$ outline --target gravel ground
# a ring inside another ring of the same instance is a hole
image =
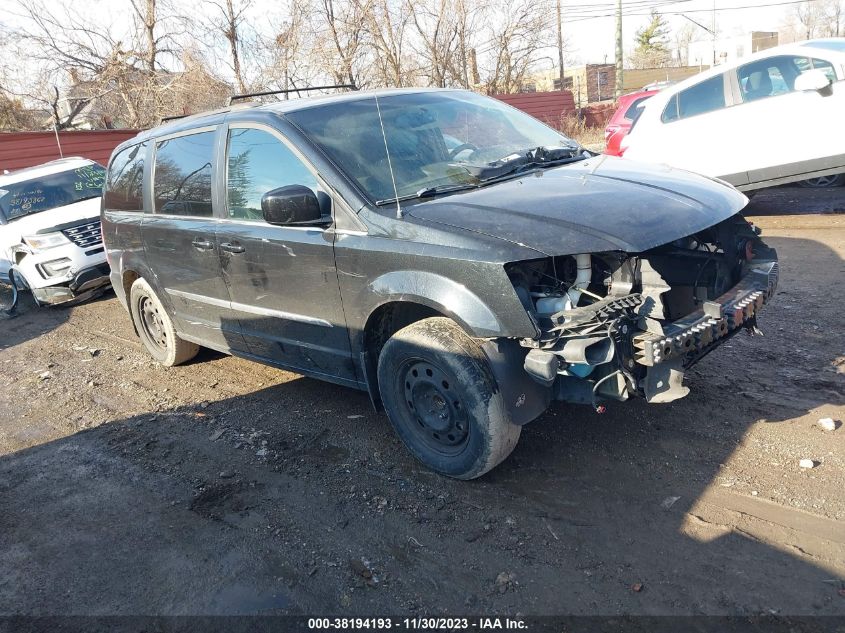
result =
[[[845,349],[843,345],[845,215],[755,216],[782,259],[782,277],[776,300],[760,317],[764,337],[737,336],[688,373],[691,396],[670,405],[611,404],[602,416],[585,407],[558,405],[525,429],[515,453],[500,467],[473,483],[448,480],[419,467],[392,434],[385,416],[373,413],[367,395],[205,350],[187,366],[165,369],[152,363],[133,333],[128,316],[112,295],[69,309],[35,309],[25,302],[18,317],[0,322],[0,614],[238,614],[259,613],[393,615],[429,613],[611,614],[845,614],[845,428]],[[816,421],[827,416],[839,422],[835,431],[821,430]],[[754,201],[755,212],[767,212],[765,192]],[[841,198],[819,204],[815,211],[832,211]],[[800,459],[814,459],[814,469],[799,468]]]

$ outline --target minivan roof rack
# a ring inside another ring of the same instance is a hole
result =
[[[264,91],[251,93],[237,94],[230,97],[229,102],[230,106],[236,100],[278,94],[284,94],[331,89],[339,89],[343,88],[358,91],[358,87],[353,83],[349,84],[341,84],[288,89]]]
[[[192,117],[205,117],[217,114],[227,113],[235,109],[240,109],[254,107],[255,104],[244,103],[234,104],[230,104],[224,107],[210,110],[193,113],[173,115],[169,115],[161,118],[160,124],[175,120]]]

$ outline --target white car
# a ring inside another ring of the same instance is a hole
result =
[[[0,280],[11,282],[16,289],[30,289],[37,304],[56,304],[80,298],[109,283],[109,269],[102,241],[100,223],[100,208],[105,169],[95,162],[81,158],[68,158],[0,175]]]
[[[781,46],[763,51],[729,64],[717,66],[665,89],[645,101],[632,129],[620,144],[624,157],[674,166],[724,180],[741,190],[749,190],[845,172],[845,38],[827,38]]]

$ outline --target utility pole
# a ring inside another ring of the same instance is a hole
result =
[[[622,27],[622,0],[617,0],[616,23],[616,38],[615,61],[616,65],[615,72],[615,96],[617,99],[621,96],[623,88],[623,50]]]
[[[559,63],[559,72],[560,90],[564,91],[564,57],[563,46],[562,23],[561,0],[556,0],[557,20],[557,39]]]
[[[711,32],[712,38],[713,60],[713,68],[716,64],[716,0],[713,0],[712,21],[712,27]]]

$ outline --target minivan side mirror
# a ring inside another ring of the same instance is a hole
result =
[[[323,217],[320,205],[316,194],[308,187],[301,185],[289,185],[269,191],[262,196],[261,205],[264,219],[269,224],[286,226],[291,225],[306,225],[319,223]]]
[[[820,69],[812,69],[803,72],[795,78],[794,87],[795,91],[822,91],[829,87],[832,83],[829,77]]]

